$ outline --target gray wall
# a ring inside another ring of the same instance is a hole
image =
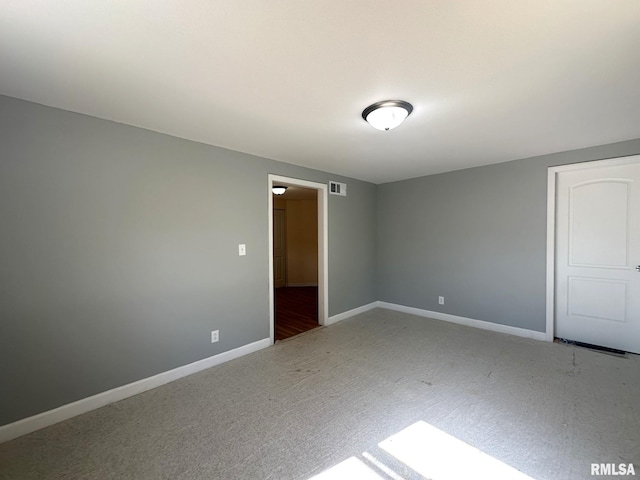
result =
[[[385,184],[379,186],[0,96],[0,425],[265,338],[269,336],[267,173],[271,173],[319,182],[342,181],[349,183],[349,197],[329,196],[329,312],[330,316],[379,300],[540,331],[545,329],[546,167],[640,153],[640,140],[632,141]],[[211,345],[208,332],[220,329],[221,342]],[[247,243],[247,257],[237,257],[237,243]],[[438,294],[447,298],[443,308],[437,304]]]
[[[340,181],[349,183],[349,197],[329,197],[329,312],[330,316],[375,301],[375,185],[175,138],[153,132],[0,96],[0,387],[0,425],[262,339],[269,337],[267,173],[271,173],[319,182]],[[220,329],[220,343],[210,344],[210,330]],[[247,243],[247,257],[237,256],[237,243]]]
[[[545,328],[547,167],[636,154],[640,154],[640,139],[625,142],[555,154],[390,183],[378,186],[378,217],[377,292],[378,300],[543,332]],[[438,296],[445,296],[445,306],[438,305]]]

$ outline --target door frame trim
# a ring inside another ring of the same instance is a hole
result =
[[[274,344],[275,336],[274,293],[273,266],[273,199],[272,188],[275,183],[283,183],[318,190],[318,196],[317,206],[318,212],[318,324],[323,325],[328,325],[328,202],[328,188],[326,184],[272,174],[268,174],[268,251],[269,273],[269,308],[270,330],[270,343]]]
[[[581,170],[637,163],[640,163],[640,155],[632,155],[601,160],[583,162],[565,165],[548,167],[547,190],[547,239],[546,272],[546,326],[545,339],[551,342],[554,340],[555,332],[555,277],[556,271],[555,266],[556,232],[555,233],[556,217],[556,187],[558,174],[569,171]]]

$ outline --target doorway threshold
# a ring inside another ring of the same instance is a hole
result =
[[[322,328],[326,328],[326,326],[320,325],[317,326],[310,329],[300,333],[281,339],[279,339],[275,340],[274,344],[276,344],[288,341],[302,336],[318,330]]]
[[[594,351],[622,358],[628,358],[629,353],[625,351],[602,346],[561,338],[556,338],[554,342],[558,343],[575,346],[588,349]]]

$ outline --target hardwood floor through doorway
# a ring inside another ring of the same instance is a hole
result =
[[[318,287],[283,287],[275,289],[274,295],[275,305],[275,340],[282,340],[318,327]]]

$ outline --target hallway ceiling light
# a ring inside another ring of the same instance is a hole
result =
[[[286,191],[288,187],[286,186],[273,186],[272,189],[273,194],[278,195],[283,195]]]
[[[413,107],[410,103],[400,100],[388,100],[375,103],[365,108],[362,114],[363,119],[377,129],[385,131],[395,128],[403,122],[405,118],[411,114]]]

